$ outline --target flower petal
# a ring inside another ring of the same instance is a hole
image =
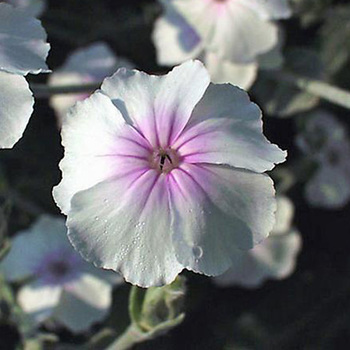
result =
[[[120,69],[111,78],[107,78],[102,85],[102,90],[110,97],[121,112],[126,120],[134,125],[147,139],[154,147],[159,146],[167,147],[177,136],[184,128],[195,106],[202,97],[209,84],[210,80],[209,74],[200,61],[188,61],[175,68],[168,74],[160,77],[152,76],[142,72]]]
[[[118,68],[123,67],[132,68],[133,65],[126,59],[117,58],[108,45],[103,42],[97,42],[85,47],[74,51],[68,58],[62,67],[54,71],[49,77],[49,86],[66,85],[79,85],[83,83],[99,83],[106,77],[113,74]],[[77,93],[71,94],[55,95],[50,99],[50,103],[62,121],[70,107],[73,106],[76,101],[81,100],[89,96],[89,94]]]
[[[118,173],[129,173],[131,165],[137,171],[138,167],[144,167],[148,157],[147,142],[133,128],[126,124],[120,113],[108,97],[98,91],[89,98],[79,103],[71,110],[63,124],[62,133],[62,143],[66,149],[65,156],[60,165],[63,174],[63,178],[60,184],[54,188],[53,194],[56,202],[64,213],[68,213],[72,196],[77,192],[88,188]]]
[[[235,1],[220,2],[214,1],[190,0],[174,0],[173,4],[175,8],[197,32],[205,43],[205,47],[211,51],[216,53],[218,57],[237,63],[249,63],[255,60],[256,56],[266,52],[273,48],[276,44],[278,39],[278,34],[277,27],[272,23],[264,20],[259,17],[257,13]]]
[[[29,15],[35,17],[39,17],[44,11],[46,7],[46,3],[45,0],[6,0],[4,1],[16,7],[20,8],[24,11]]]
[[[284,196],[277,196],[277,202],[276,221],[273,229],[273,233],[274,235],[283,234],[290,230],[292,222],[294,215],[294,207],[292,202],[288,197]]]
[[[303,130],[296,136],[296,143],[302,152],[315,159],[318,160],[322,158],[322,154],[326,153],[334,144],[338,144],[344,142],[347,138],[347,134],[345,126],[330,112],[323,110],[317,110],[305,114],[306,119],[306,123]]]
[[[232,263],[231,259],[232,251],[238,249],[249,249],[264,239],[272,229],[274,222],[274,214],[276,207],[274,196],[273,182],[268,176],[243,170],[206,165],[183,164],[180,168],[174,170],[170,173],[171,209],[174,216],[174,231],[173,240],[178,260],[188,269],[210,275],[217,275],[223,273]]]
[[[240,285],[249,288],[259,287],[264,280],[272,278],[275,279],[281,279],[285,278],[293,272],[296,262],[296,257],[301,248],[301,238],[299,232],[295,231],[290,231],[289,233],[277,236],[273,235],[269,237],[263,242],[247,252],[237,252],[233,257],[233,264],[231,268],[222,275],[215,278],[215,283],[222,286]]]
[[[260,69],[269,70],[274,70],[281,69],[284,64],[285,59],[284,58],[282,50],[286,40],[285,36],[285,32],[284,32],[282,27],[278,25],[278,41],[276,45],[270,50],[265,53],[258,56],[257,59],[258,65]]]
[[[34,99],[27,83],[24,77],[3,72],[0,72],[0,148],[12,148],[15,144],[22,136],[25,129],[29,121],[31,115],[33,111]]]
[[[91,75],[96,81],[101,80],[100,81],[108,75],[113,74],[118,67],[132,68],[133,65],[126,59],[118,58],[105,42],[96,42],[86,47],[81,48],[73,52],[69,57],[61,69],[61,71],[85,74]]]
[[[85,99],[89,97],[89,93],[70,93],[68,94],[59,94],[55,95],[50,98],[50,105],[54,110],[58,118],[59,127],[61,127],[64,120],[70,108],[77,102]],[[84,78],[78,73],[68,72],[66,73],[55,70],[49,77],[48,84],[51,86],[61,86],[80,85],[83,83],[88,83],[88,81],[84,81]]]
[[[61,294],[62,290],[60,286],[53,286],[42,284],[40,280],[38,280],[33,282],[22,287],[19,291],[17,296],[18,302],[22,309],[32,317],[35,321],[39,323],[45,320],[51,316],[53,312],[59,301]]]
[[[188,24],[182,16],[173,11],[167,11],[166,15],[156,20],[152,36],[153,42],[156,47],[157,59],[158,64],[165,65],[169,65],[169,66],[181,63],[189,59],[198,57],[202,47],[200,38],[193,28]]]
[[[69,244],[64,233],[66,232],[65,224],[63,219],[59,217],[56,218],[48,215],[43,215],[27,230],[21,231],[13,238],[10,251],[1,263],[1,270],[4,274],[6,279],[10,281],[17,281],[34,275],[38,266],[42,261],[45,254],[63,245]]]
[[[65,285],[58,305],[54,312],[53,317],[68,328],[74,332],[80,332],[88,328],[93,324],[103,319],[107,314],[112,301],[112,286],[107,282],[91,275],[83,274],[79,279]]]
[[[226,60],[222,60],[214,53],[207,51],[204,57],[204,61],[205,65],[209,72],[213,83],[230,83],[238,86],[244,89],[249,89],[255,81],[257,75],[258,65],[257,63],[241,64],[237,64]]]
[[[215,85],[211,84],[202,99],[193,111],[191,119],[182,134],[176,141],[173,146],[183,158],[185,162],[196,163],[203,163],[224,164],[257,172],[262,172],[273,169],[274,164],[284,162],[287,153],[282,151],[275,145],[269,142],[262,133],[262,127],[261,112],[257,105],[251,102],[246,92],[230,85]]]
[[[339,171],[339,169],[335,169],[332,165],[322,164],[320,168],[308,182],[305,188],[305,194],[308,202],[313,206],[318,207],[332,209],[341,208],[347,204],[350,199],[350,189],[349,172]]]
[[[256,12],[261,18],[266,19],[283,19],[291,17],[292,12],[287,0],[235,0],[236,2],[248,7],[252,10]]]
[[[85,263],[81,265],[81,271],[82,273],[94,276],[95,278],[103,280],[113,286],[117,286],[124,283],[124,280],[120,274],[112,270],[102,269],[103,268],[98,268],[92,264],[83,260],[81,260]]]
[[[109,181],[105,181],[85,191],[79,192],[73,197],[71,209],[68,214],[69,237],[73,245],[82,255],[86,259],[98,266],[119,271],[128,282],[144,287],[171,283],[183,268],[176,260],[171,239],[171,222],[169,210],[167,185],[165,176],[160,175],[154,170],[149,170],[145,172],[136,172],[124,177],[115,177]]]
[[[46,42],[46,35],[45,31],[41,25],[40,21],[28,15],[20,9],[15,8],[10,5],[4,3],[0,3],[0,69],[11,73],[23,75],[30,73],[36,74],[49,71],[45,61],[51,46]]]

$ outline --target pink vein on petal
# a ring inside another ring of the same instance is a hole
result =
[[[128,141],[148,151],[151,151],[152,149],[150,145],[144,145],[140,143],[133,139],[131,139],[125,136],[119,136],[119,139]],[[138,134],[141,136],[143,140],[147,142],[149,144],[148,140],[143,136],[144,135]],[[134,129],[138,132],[139,133],[138,130]]]
[[[174,147],[176,150],[181,151],[180,147],[181,148],[188,143],[193,140],[197,138],[198,137],[203,136],[209,134],[213,132],[213,130],[208,130],[208,131],[197,134],[194,135],[186,139],[185,136],[186,136],[186,132],[185,131],[183,135],[179,135],[179,136],[183,136],[185,138],[180,145],[177,145],[175,143]],[[178,141],[179,138],[176,138],[178,139],[174,142]],[[187,130],[190,131],[191,129]]]

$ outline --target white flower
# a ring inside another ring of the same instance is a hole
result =
[[[78,85],[84,83],[96,83],[101,82],[106,77],[113,74],[119,67],[133,68],[133,65],[125,59],[117,58],[108,46],[102,42],[97,42],[85,48],[79,49],[72,53],[62,67],[54,71],[49,78],[49,85],[53,86],[68,85]],[[75,104],[76,101],[86,98],[90,94],[74,94],[55,95],[50,99],[50,103],[61,121],[64,117],[68,109]]]
[[[296,137],[296,143],[300,148],[310,159],[316,163],[317,168],[312,176],[307,183],[305,189],[305,194],[308,202],[312,205],[317,207],[332,208],[340,208],[347,204],[350,199],[350,142],[345,128],[331,113],[320,110],[305,115],[306,123],[304,130]]]
[[[298,231],[292,228],[291,224],[294,212],[294,208],[292,203],[287,197],[281,196],[277,198],[276,223],[273,230],[267,239],[247,252],[240,251],[234,252],[233,257],[234,262],[231,268],[227,272],[220,276],[214,278],[215,283],[221,286],[228,286],[237,285],[249,288],[254,288],[260,286],[266,279],[282,279],[287,277],[293,272],[296,262],[296,257],[301,248],[301,237]]]
[[[113,284],[120,283],[122,279],[115,273],[98,269],[85,262],[74,250],[67,239],[64,219],[45,215],[39,218],[31,228],[16,235],[12,242],[11,250],[0,265],[0,269],[8,281],[20,281],[28,278],[32,280],[20,288],[17,296],[19,305],[38,323],[43,322],[50,317],[76,332],[82,331],[105,317],[111,304],[111,295]]]
[[[314,160],[320,160],[324,158],[324,154],[334,142],[339,142],[347,139],[345,126],[335,118],[334,115],[324,110],[318,110],[302,115],[305,120],[303,129],[296,137],[296,144],[304,153],[308,155]]]
[[[63,212],[68,215],[69,239],[83,257],[99,266],[120,271],[127,281],[145,287],[170,283],[183,268],[210,275],[217,275],[224,272],[232,263],[230,252],[237,247],[248,249],[265,238],[273,227],[275,206],[273,183],[263,172],[284,161],[286,153],[267,141],[262,132],[261,111],[249,98],[245,92],[234,86],[210,84],[208,72],[199,61],[188,61],[164,76],[153,76],[134,70],[120,69],[110,78],[105,79],[100,90],[71,109],[63,124],[62,133],[65,156],[60,165],[63,175],[62,181],[54,190],[55,200]]]
[[[317,207],[332,208],[336,209],[344,206],[350,201],[350,142],[347,138],[343,140],[333,141],[319,156],[318,163],[318,168],[306,185],[305,190],[306,197],[309,203]]]
[[[271,50],[278,44],[278,27],[266,19],[285,18],[291,14],[285,0],[264,1],[238,0],[173,0],[171,1],[162,1],[166,13],[156,21],[153,36],[153,40],[157,50],[157,60],[160,65],[172,65],[184,62],[190,58],[199,58],[204,62],[211,76],[213,82],[218,83],[229,82],[244,88],[249,88],[255,80],[259,63],[257,57]]]
[[[44,0],[2,0],[4,1],[0,1],[0,3],[3,2],[7,3],[25,11],[28,15],[35,17],[39,17],[44,11],[46,7],[46,1]]]
[[[12,148],[16,142],[20,139],[28,122],[33,110],[34,99],[24,76],[30,73],[35,74],[48,71],[45,61],[47,55],[50,47],[46,42],[46,34],[39,21],[20,10],[4,3],[0,3],[0,148]]]

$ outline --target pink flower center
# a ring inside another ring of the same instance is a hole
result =
[[[161,173],[165,173],[165,174],[169,173],[172,169],[177,168],[180,162],[180,159],[176,151],[169,147],[165,149],[163,148],[155,149],[150,158],[150,163],[152,168],[156,169]]]
[[[52,261],[48,266],[48,272],[50,273],[54,276],[58,278],[60,278],[64,276],[69,272],[70,268],[70,266],[63,261]]]

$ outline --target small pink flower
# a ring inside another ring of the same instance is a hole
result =
[[[65,156],[60,165],[63,175],[62,181],[54,190],[54,197],[63,212],[68,215],[67,225],[71,242],[84,258],[99,266],[120,271],[128,282],[145,287],[170,283],[184,268],[208,275],[220,275],[232,265],[231,252],[235,249],[249,249],[266,237],[273,227],[276,206],[272,180],[262,172],[273,169],[275,163],[284,162],[286,154],[275,145],[268,142],[262,133],[261,111],[242,90],[229,84],[219,85],[210,84],[208,72],[199,61],[188,61],[164,76],[153,76],[134,70],[120,69],[110,78],[105,79],[100,90],[84,101],[78,102],[68,115],[63,125],[62,134]]]
[[[90,264],[86,263],[72,247],[67,238],[64,218],[47,215],[41,215],[31,227],[17,234],[12,240],[11,249],[0,265],[0,271],[7,281],[12,282],[23,283],[18,290],[17,297],[18,304],[26,314],[31,323],[38,325],[50,319],[68,328],[74,332],[81,332],[87,329],[97,322],[106,317],[112,302],[112,292],[113,286],[122,283],[120,276],[110,271],[106,271],[96,268]]]

